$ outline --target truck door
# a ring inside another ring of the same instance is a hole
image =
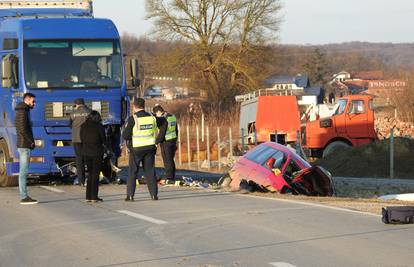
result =
[[[347,135],[351,138],[363,138],[368,137],[368,115],[367,111],[368,109],[366,101],[362,100],[351,100],[347,111],[346,118],[346,129]]]
[[[338,102],[338,107],[333,117],[332,118],[338,136],[339,135],[345,135],[346,133],[346,126],[345,111],[348,103],[347,99],[340,99]]]

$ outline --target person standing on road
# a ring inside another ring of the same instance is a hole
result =
[[[78,181],[81,186],[84,186],[85,182],[85,163],[82,154],[82,145],[80,135],[80,130],[82,125],[86,120],[88,116],[92,111],[86,106],[83,98],[79,98],[74,101],[75,106],[73,111],[70,116],[70,125],[72,129],[72,145],[74,149],[76,157],[76,169]]]
[[[30,160],[31,151],[35,148],[35,141],[33,136],[32,123],[30,117],[30,110],[34,108],[36,102],[35,99],[35,95],[30,93],[26,93],[23,97],[23,101],[16,106],[15,111],[16,109],[15,123],[17,139],[17,148],[19,155],[19,185],[20,197],[21,199],[20,204],[26,205],[29,204],[37,204],[38,201],[28,196],[27,187],[27,179]]]
[[[127,196],[125,200],[126,202],[134,201],[134,196],[136,188],[136,180],[138,176],[140,162],[142,162],[149,192],[152,200],[158,200],[158,192],[157,181],[155,175],[155,162],[156,146],[160,141],[159,135],[157,136],[158,131],[156,118],[145,111],[145,99],[139,98],[133,102],[133,115],[128,120],[123,133],[123,138],[129,145],[130,152],[129,163],[129,174],[127,184]]]
[[[99,202],[104,201],[98,197],[99,185],[99,174],[101,170],[104,152],[104,147],[106,140],[105,130],[102,124],[102,120],[99,112],[92,110],[88,117],[86,121],[82,125],[80,129],[80,138],[82,142],[81,154],[87,167],[88,173],[88,180],[86,188],[86,200],[89,202]]]
[[[175,179],[176,167],[174,159],[176,153],[177,147],[177,141],[178,133],[177,120],[175,116],[167,112],[159,105],[158,105],[153,108],[153,112],[157,118],[160,131],[159,135],[162,140],[160,144],[161,149],[161,153],[163,160],[165,171],[165,175],[166,183],[175,183]]]

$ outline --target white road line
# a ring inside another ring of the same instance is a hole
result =
[[[41,186],[39,187],[45,190],[57,193],[65,193],[65,191],[49,186]]]
[[[168,222],[160,220],[150,217],[140,214],[132,212],[125,210],[119,210],[116,212],[130,216],[134,218],[135,218],[146,221],[156,224],[160,225],[167,224]]]
[[[254,198],[260,199],[264,199],[274,201],[285,202],[289,203],[298,204],[315,207],[322,208],[330,209],[344,212],[353,213],[377,217],[381,217],[381,215],[371,213],[367,212],[358,211],[349,209],[331,206],[320,204],[313,203],[309,202],[300,201],[284,199],[272,198],[256,196],[240,194],[236,194],[239,196]]]
[[[282,262],[276,262],[272,263],[268,263],[271,265],[277,267],[295,267],[297,266],[288,263]]]

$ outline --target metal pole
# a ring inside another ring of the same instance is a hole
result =
[[[233,158],[233,147],[232,134],[232,130],[230,126],[229,131],[229,145],[230,153],[230,157]]]
[[[297,131],[297,135],[296,146],[296,153],[299,155],[301,155],[301,147],[300,140],[301,134],[300,136],[300,131]]]
[[[241,137],[242,149],[242,153],[244,151],[245,147],[244,131],[244,128],[242,128],[241,131]]]
[[[179,156],[178,154],[179,158],[179,165],[182,166],[182,153],[181,138],[181,129],[179,125],[178,126],[178,148]]]
[[[395,176],[394,171],[394,128],[391,129],[390,142],[390,177],[392,180]]]
[[[254,137],[255,141],[253,142],[255,142],[255,146],[259,145],[258,144],[257,135],[256,127],[254,130]]]
[[[190,152],[191,154],[190,147],[190,136],[189,127],[187,124],[186,128],[187,132],[187,153],[188,167],[191,168],[191,157]]]
[[[207,145],[206,143],[207,151],[207,156],[208,170],[212,169],[211,168],[210,159],[210,143],[209,132],[209,128],[207,125],[206,130],[206,136],[207,140],[206,138]]]
[[[218,170],[221,170],[221,156],[220,141],[220,127],[217,127],[217,145],[218,161]]]
[[[196,128],[196,132],[197,144],[197,169],[201,168],[200,167],[200,150],[199,135],[199,127],[197,124]]]

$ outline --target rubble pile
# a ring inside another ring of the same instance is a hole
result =
[[[361,178],[365,177],[374,178],[388,178],[390,174],[390,140],[386,139],[363,146],[351,148],[336,152],[335,155],[319,160],[314,163],[316,165],[320,165],[331,172],[333,176],[342,177],[357,177]],[[414,179],[414,158],[413,154],[414,148],[414,140],[410,138],[397,137],[395,140],[394,150],[395,154],[394,160],[395,164],[395,178],[410,179]]]
[[[378,136],[381,139],[386,139],[390,137],[390,131],[394,126],[394,136],[399,137],[405,137],[409,136],[414,138],[414,124],[401,121],[400,120],[393,117],[378,117],[375,121],[375,129],[377,130]]]

